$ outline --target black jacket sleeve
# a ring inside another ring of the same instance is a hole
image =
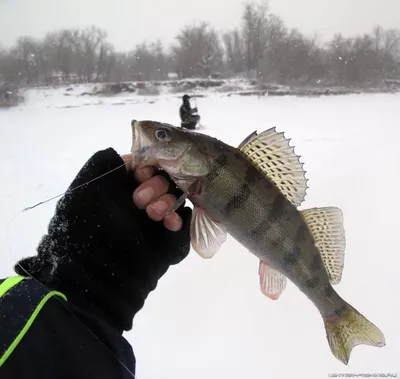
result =
[[[102,355],[96,343],[100,342],[107,328],[122,339],[122,332],[131,329],[134,316],[142,307],[149,293],[155,289],[159,280],[166,272],[170,266],[178,263],[187,256],[190,249],[190,237],[189,233],[191,209],[183,205],[176,211],[183,218],[183,228],[178,232],[168,231],[162,223],[150,220],[144,210],[139,210],[133,203],[133,191],[139,185],[124,167],[115,169],[124,162],[112,148],[97,153],[86,163],[72,183],[67,192],[57,204],[55,214],[50,222],[47,233],[39,244],[36,256],[23,259],[15,266],[16,273],[23,276],[31,276],[48,288],[65,293],[69,303],[63,305],[53,304],[46,317],[44,313],[35,321],[37,332],[31,334],[27,346],[34,346],[35,341],[43,338],[42,350],[48,352],[57,341],[61,350],[57,351],[60,366],[68,365],[72,358],[66,353],[71,349],[78,351],[87,342],[86,349],[93,351],[94,356],[98,353],[97,364],[103,367]],[[83,324],[88,328],[94,328],[94,339],[86,341],[79,329]],[[23,355],[15,355],[14,365],[24,365]],[[178,196],[182,194],[170,180],[170,192]],[[36,360],[38,366],[46,354],[41,355]],[[78,317],[71,318],[71,308]],[[75,367],[76,373],[82,373],[80,367]],[[44,378],[47,376],[30,376],[30,378]],[[119,349],[110,343],[114,352]],[[49,352],[49,360],[55,354]],[[65,377],[81,377],[74,374]],[[32,370],[40,369],[33,364]],[[118,374],[107,377],[119,378]]]
[[[0,379],[86,379],[90,378],[103,379],[133,379],[135,375],[136,364],[133,349],[120,333],[102,320],[89,314],[57,297],[53,297],[48,301],[17,346],[0,369]],[[0,306],[3,316],[7,313],[3,308],[7,304],[12,306],[15,317],[27,319],[33,309],[29,307],[29,301],[40,289],[38,283],[31,279],[27,279],[21,287],[11,290],[9,295]],[[10,322],[7,327],[13,329],[16,323]],[[0,329],[5,323],[0,319]]]

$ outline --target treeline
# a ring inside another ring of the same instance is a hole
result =
[[[400,30],[385,30],[378,25],[368,34],[348,38],[338,34],[329,43],[321,44],[316,37],[306,36],[297,30],[288,28],[281,18],[271,12],[267,3],[252,2],[244,5],[241,26],[219,34],[208,22],[201,22],[182,28],[172,46],[165,47],[161,42],[139,44],[131,52],[118,52],[108,40],[106,31],[94,26],[84,29],[61,30],[49,33],[41,40],[21,36],[12,49],[0,51],[0,82],[33,85],[57,81],[78,82],[144,81],[169,79],[169,73],[175,73],[181,79],[186,78],[231,77],[245,73],[251,73],[260,81],[289,85],[326,85],[375,86],[387,79],[400,79]]]

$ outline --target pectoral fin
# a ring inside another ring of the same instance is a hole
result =
[[[191,227],[190,225],[191,243],[193,248],[203,259],[211,259],[218,251],[227,238],[227,232],[225,228],[222,224],[212,220],[203,210],[195,206],[192,214]]]
[[[282,274],[269,266],[264,262],[260,260],[259,267],[259,272],[260,288],[262,293],[266,296],[273,300],[277,300],[280,296],[286,287],[287,283],[287,278]]]

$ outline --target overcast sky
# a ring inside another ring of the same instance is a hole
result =
[[[0,0],[0,46],[9,47],[19,35],[29,35],[33,37],[42,37],[48,31],[56,29],[87,26],[93,24],[106,29],[109,34],[109,39],[120,50],[131,50],[138,42],[159,38],[165,42],[171,42],[178,31],[182,26],[196,20],[208,20],[219,30],[231,28],[239,24],[244,0]],[[271,11],[281,16],[289,27],[296,27],[309,35],[317,31],[324,40],[337,32],[341,32],[347,35],[369,31],[374,25],[379,24],[383,26],[400,28],[400,0],[270,0]]]

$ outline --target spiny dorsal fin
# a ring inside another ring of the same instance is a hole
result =
[[[305,198],[307,189],[307,180],[305,177],[306,172],[303,168],[304,164],[299,161],[300,156],[296,155],[293,147],[289,145],[290,140],[284,137],[284,133],[277,133],[275,128],[271,128],[259,134],[253,132],[242,141],[238,148],[243,153],[272,181],[286,197],[290,201],[297,207],[301,205]]]
[[[344,265],[345,247],[346,243],[345,238],[345,233],[343,225],[343,215],[341,210],[336,207],[324,207],[322,208],[313,208],[300,211],[314,238],[316,246],[319,250],[330,280],[331,284],[338,284],[341,280]]]
[[[257,133],[257,131],[255,131],[250,134],[239,144],[238,149],[241,150],[242,150],[243,145],[244,146],[251,140],[258,136]]]

